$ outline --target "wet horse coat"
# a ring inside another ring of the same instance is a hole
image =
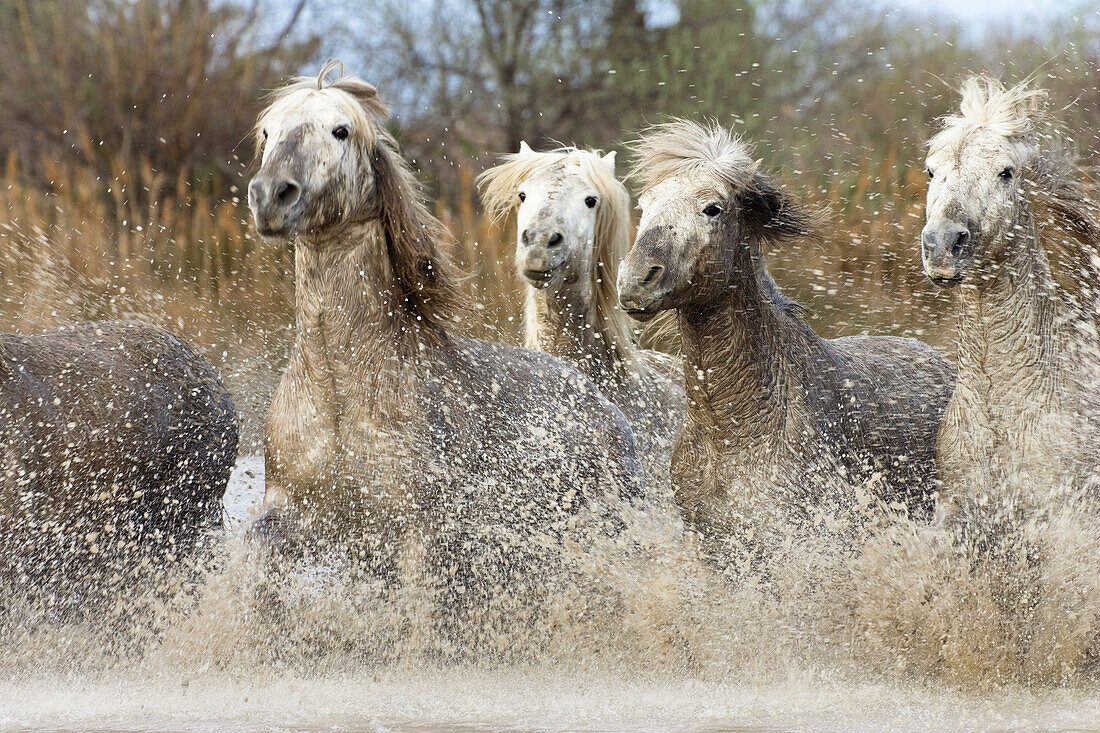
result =
[[[267,423],[267,527],[278,535],[298,537],[300,547],[356,555],[383,568],[396,566],[404,556],[422,549],[429,572],[440,578],[440,606],[460,634],[462,613],[490,613],[504,603],[522,603],[547,591],[544,579],[567,570],[573,546],[612,524],[620,502],[641,492],[641,478],[628,421],[575,369],[545,354],[451,335],[463,299],[443,246],[447,233],[422,203],[415,179],[384,126],[386,112],[369,84],[346,78],[327,84],[321,79],[300,80],[283,89],[257,122],[263,164],[250,186],[250,201],[259,231],[294,241],[296,262],[296,335],[288,366],[274,396]]]
[[[929,346],[911,339],[861,336],[824,340],[808,326],[797,305],[783,297],[764,267],[763,244],[807,236],[813,220],[796,200],[757,170],[744,145],[723,128],[682,121],[658,127],[640,139],[635,173],[645,185],[640,198],[643,214],[635,244],[619,272],[621,303],[639,317],[648,318],[665,308],[678,311],[688,403],[687,416],[674,451],[672,477],[676,498],[688,521],[703,535],[715,557],[754,564],[825,516],[852,515],[859,505],[880,500],[905,506],[915,517],[928,517],[935,483],[934,445],[955,375],[951,366]]]
[[[5,582],[26,582],[85,599],[127,592],[136,567],[183,563],[207,531],[222,526],[222,499],[237,452],[238,426],[233,400],[208,362],[166,331],[132,323],[93,323],[35,336],[0,335],[0,455],[4,456],[0,476],[0,574]]]

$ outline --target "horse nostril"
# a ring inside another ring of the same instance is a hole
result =
[[[275,194],[276,200],[283,205],[291,205],[297,201],[300,195],[301,190],[297,183],[290,181],[284,181],[277,186]]]
[[[969,232],[965,230],[958,233],[951,247],[952,255],[957,257],[960,254],[967,243],[969,238]]]
[[[547,247],[553,247],[559,245],[563,240],[563,236],[561,233],[555,232],[550,237],[547,243]]]
[[[643,285],[650,285],[665,269],[661,266],[652,266],[641,283]]]
[[[522,233],[521,240],[524,245],[530,245],[530,229],[525,229]]]
[[[934,250],[935,246],[935,237],[930,231],[926,230],[922,232],[921,239],[921,243],[924,250],[930,252]]]

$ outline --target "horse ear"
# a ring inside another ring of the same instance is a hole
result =
[[[337,89],[349,94],[361,105],[368,114],[380,121],[385,121],[388,117],[389,111],[388,107],[378,96],[376,87],[355,77],[343,77],[332,83],[329,88]]]
[[[337,82],[333,85],[349,93],[361,102],[367,102],[373,99],[377,96],[377,88],[371,84],[355,78],[347,78]]]
[[[520,154],[529,154],[534,152],[530,146],[528,145],[526,141],[520,140],[519,151]]]
[[[798,199],[769,177],[755,172],[749,186],[740,193],[740,207],[746,232],[755,238],[777,243],[812,236],[815,228],[815,218],[812,212]]]
[[[601,157],[601,161],[608,169],[611,174],[614,175],[615,171],[616,151],[610,151]]]

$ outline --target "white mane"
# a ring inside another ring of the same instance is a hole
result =
[[[1007,89],[1000,81],[987,76],[973,76],[964,81],[960,90],[962,98],[958,115],[949,115],[943,119],[943,129],[930,140],[930,152],[935,152],[950,146],[958,146],[972,133],[982,130],[1005,138],[1014,145],[1033,146],[1035,136],[1040,126],[1048,120],[1046,106],[1047,94],[1046,90],[1031,88],[1029,79]]]

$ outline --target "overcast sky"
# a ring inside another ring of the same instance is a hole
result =
[[[1098,11],[1094,3],[1076,3],[1071,0],[880,0],[880,4],[887,9],[894,8],[932,13],[964,24],[977,23],[1010,24],[1015,27],[1037,20],[1041,21],[1055,17],[1071,17],[1074,13],[1071,8],[1077,7],[1079,12],[1091,13],[1095,22]]]
[[[1026,29],[1028,23],[1048,21],[1053,18],[1067,18],[1084,13],[1091,17],[1090,24],[1100,23],[1100,3],[1095,0],[871,0],[885,11],[898,10],[922,14],[932,14],[957,22],[965,29],[972,29],[977,32],[991,26],[1008,26],[1018,29]],[[674,22],[677,16],[674,2],[666,0],[648,0],[649,21],[658,26]]]

